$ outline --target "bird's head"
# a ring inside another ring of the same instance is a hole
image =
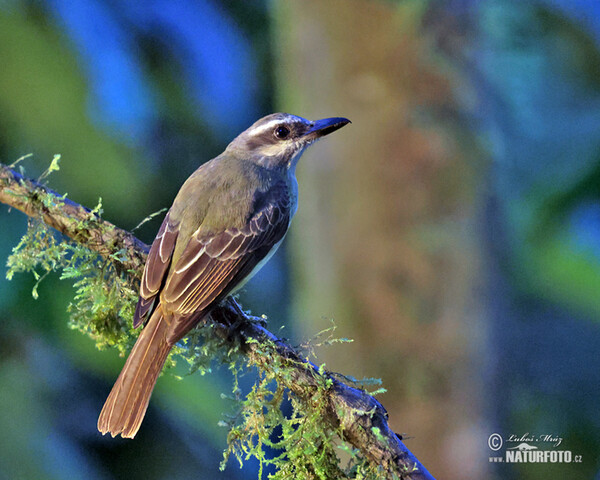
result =
[[[227,148],[229,152],[242,156],[268,168],[283,168],[293,170],[301,154],[305,148],[320,138],[350,123],[348,119],[340,117],[330,118],[314,121],[310,121],[294,115],[283,113],[275,113],[262,118],[256,122],[232,141]]]

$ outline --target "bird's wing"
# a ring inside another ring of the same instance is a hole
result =
[[[158,294],[164,282],[164,278],[171,263],[171,260],[179,232],[179,225],[171,220],[169,211],[165,217],[157,235],[152,245],[147,258],[140,286],[140,295],[134,316],[133,325],[137,327],[146,321],[154,309]]]
[[[161,303],[165,310],[172,313],[173,320],[168,337],[169,341],[175,342],[185,335],[210,308],[233,290],[265,257],[271,249],[275,245],[284,237],[289,225],[291,213],[291,204],[288,190],[283,184],[277,188],[272,189],[254,204],[258,207],[242,229],[231,228],[215,235],[203,236],[200,227],[192,236],[182,254],[172,268],[161,292]]]

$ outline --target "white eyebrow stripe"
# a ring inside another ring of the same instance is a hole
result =
[[[272,129],[277,125],[286,123],[290,122],[288,118],[277,118],[272,120],[267,123],[255,128],[250,131],[250,134],[254,136],[262,134],[263,132],[267,130]]]

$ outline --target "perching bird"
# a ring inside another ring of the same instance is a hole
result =
[[[183,184],[163,222],[149,252],[140,286],[140,295],[133,319],[134,327],[145,324],[99,416],[98,429],[104,434],[133,438],[139,429],[147,408],[152,391],[171,348],[207,315],[212,307],[237,290],[270,258],[284,238],[297,207],[296,164],[304,149],[315,141],[349,123],[346,118],[329,118],[312,122],[291,114],[277,113],[262,118],[233,140],[222,154],[199,167]]]

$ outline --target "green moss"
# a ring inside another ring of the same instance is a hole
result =
[[[372,465],[355,449],[345,441],[339,429],[323,420],[329,417],[331,380],[324,370],[316,372],[310,386],[306,387],[304,396],[300,397],[290,393],[283,385],[298,382],[295,362],[276,353],[276,345],[261,344],[259,354],[242,360],[236,373],[247,372],[249,367],[255,370],[257,378],[249,393],[243,396],[235,382],[232,398],[237,400],[237,411],[223,424],[229,428],[228,446],[224,453],[223,468],[231,456],[236,457],[241,467],[246,460],[255,457],[259,462],[259,478],[263,478],[265,468],[270,467],[276,471],[267,477],[272,480],[293,479],[329,479],[334,478],[379,479],[390,478],[380,466]],[[335,339],[331,334],[336,327],[320,332],[319,337],[328,334],[324,342],[308,342],[303,345],[304,352],[312,352],[316,345],[329,345],[348,341],[344,339]],[[368,379],[364,382],[370,384],[379,382]],[[270,453],[265,453],[265,447],[269,447]],[[346,458],[343,465],[340,456]],[[362,383],[355,380],[357,387]]]
[[[122,353],[132,347],[134,335],[128,326],[137,299],[136,286],[132,284],[131,278],[118,273],[113,259],[104,259],[97,254],[80,245],[66,240],[39,220],[29,219],[27,232],[13,250],[7,261],[8,270],[6,275],[9,280],[17,273],[29,272],[37,279],[32,291],[33,298],[38,298],[37,288],[42,279],[52,272],[59,272],[61,279],[74,279],[74,298],[67,308],[70,315],[69,326],[85,333],[94,339],[98,347],[117,346]]]
[[[275,345],[253,343],[259,354],[243,355],[241,345],[220,339],[210,322],[194,329],[171,353],[168,363],[171,367],[177,358],[182,358],[190,365],[190,373],[198,371],[203,374],[210,372],[213,361],[227,365],[233,374],[232,394],[222,396],[232,404],[232,414],[225,416],[221,424],[229,429],[227,448],[224,453],[223,468],[230,457],[236,458],[240,465],[254,456],[260,464],[259,478],[263,478],[265,467],[276,472],[269,475],[269,479],[320,479],[343,478],[370,479],[389,478],[380,466],[371,464],[346,442],[338,428],[324,421],[330,408],[329,391],[333,383],[324,365],[320,366],[305,394],[301,397],[292,394],[283,386],[296,383],[298,365],[278,354]],[[40,221],[30,219],[27,231],[8,259],[7,279],[11,279],[16,273],[29,272],[37,279],[32,294],[36,299],[38,285],[50,272],[59,272],[61,279],[73,281],[74,297],[68,307],[70,327],[90,336],[98,348],[115,347],[124,355],[129,353],[139,334],[130,326],[138,296],[137,279],[117,268],[119,258],[125,252],[118,252],[106,259],[80,245],[64,239]],[[314,349],[351,341],[334,337],[335,325],[318,334],[300,347],[305,358],[316,357]],[[255,383],[246,394],[240,390],[239,377],[251,373],[256,375]],[[359,389],[381,384],[379,380],[367,379],[359,381],[349,377],[343,377]],[[102,228],[102,224],[93,216],[79,226],[82,230]],[[49,195],[37,200],[55,204],[60,198]],[[100,201],[93,213],[99,216],[102,212]],[[339,453],[345,458],[343,466]]]
[[[269,359],[269,369],[256,364],[247,365],[256,369],[257,378],[249,393],[242,399],[235,381],[234,394],[238,400],[238,411],[227,424],[229,428],[228,445],[224,455],[223,468],[229,457],[233,455],[242,466],[244,461],[254,456],[259,462],[261,479],[264,467],[273,465],[278,471],[269,477],[273,479],[295,478],[299,479],[320,478],[343,478],[339,469],[335,443],[336,433],[332,428],[324,428],[323,419],[328,403],[328,388],[325,381],[318,388],[314,388],[309,398],[300,399],[296,396],[292,395],[282,386],[295,372],[293,365],[287,365],[288,361],[275,354],[275,346],[263,346],[262,356]],[[292,412],[286,416],[281,409],[285,401],[290,403]],[[269,456],[265,451],[265,446],[272,450]]]
[[[340,432],[322,421],[328,408],[330,381],[322,364],[316,377],[316,385],[305,398],[296,397],[282,386],[293,380],[296,370],[293,363],[276,354],[275,345],[261,345],[261,357],[270,359],[265,363],[257,364],[241,353],[241,348],[219,338],[210,324],[203,324],[191,332],[172,352],[168,366],[174,365],[176,358],[182,358],[190,365],[190,373],[198,371],[202,374],[209,373],[214,362],[228,365],[234,376],[232,394],[223,398],[233,403],[233,414],[226,416],[221,424],[229,429],[228,445],[224,453],[223,468],[230,457],[236,457],[241,467],[246,460],[255,457],[259,462],[261,479],[266,466],[273,467],[277,472],[268,476],[272,479],[319,479],[342,478],[371,479],[386,478],[383,472],[372,466],[341,438]],[[74,297],[67,309],[70,315],[69,326],[91,337],[98,348],[115,347],[125,356],[130,351],[138,334],[130,325],[138,295],[136,283],[127,275],[119,273],[115,263],[119,252],[113,258],[105,259],[78,244],[65,240],[40,221],[30,219],[27,231],[8,259],[7,278],[11,279],[16,273],[29,272],[37,279],[32,294],[36,299],[38,284],[51,272],[59,272],[61,279],[74,281]],[[322,332],[312,341],[302,345],[307,357],[314,354],[314,348],[350,341],[332,337],[333,327]],[[246,395],[240,390],[238,378],[251,372],[256,373],[256,381]],[[344,378],[359,387],[380,383],[371,379],[360,381]],[[349,459],[346,466],[341,466],[338,454],[342,450]],[[283,413],[284,403],[287,407],[288,414]],[[319,339],[328,333],[326,340]]]

